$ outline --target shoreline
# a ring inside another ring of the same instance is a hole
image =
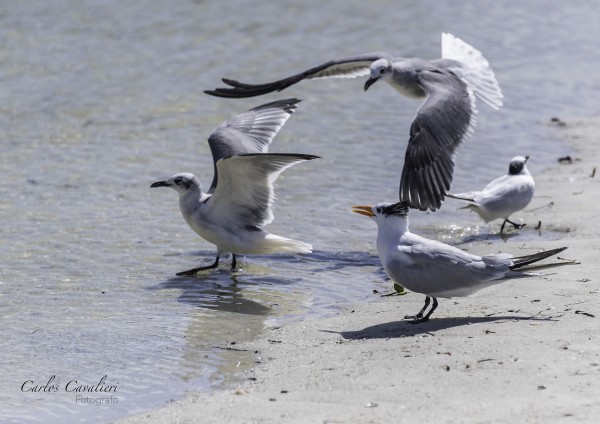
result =
[[[559,257],[577,260],[581,264],[554,268],[551,275],[513,280],[484,289],[466,298],[443,299],[431,321],[413,326],[401,319],[406,313],[415,312],[422,306],[423,295],[411,293],[400,297],[382,297],[381,301],[367,302],[345,306],[332,316],[268,327],[258,339],[236,344],[236,348],[254,353],[254,363],[239,374],[241,383],[237,388],[192,394],[182,400],[118,421],[122,423],[326,422],[331,423],[375,422],[572,422],[596,422],[600,417],[600,288],[597,275],[600,270],[596,242],[599,238],[600,198],[600,175],[593,174],[600,163],[600,115],[592,118],[554,123],[556,136],[561,137],[574,149],[572,163],[558,165],[534,177],[537,191],[532,204],[518,215],[531,225],[541,220],[541,230],[564,231],[564,237],[556,240],[532,240],[526,243],[507,240],[501,244],[484,241],[471,242],[461,247],[480,255],[502,251],[517,255],[564,246],[569,246]],[[373,227],[373,250],[376,231]]]

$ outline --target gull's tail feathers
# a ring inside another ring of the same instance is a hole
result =
[[[553,249],[529,255],[518,257],[514,257],[512,260],[513,263],[510,267],[511,271],[542,260],[557,254],[567,249],[567,247],[560,247],[562,248]],[[541,269],[560,265],[555,263],[556,264],[543,265],[527,268],[530,269],[534,268],[537,269]],[[571,262],[567,262],[563,264],[572,264]]]
[[[272,234],[268,234],[259,244],[257,247],[260,249],[262,254],[279,253],[312,253],[313,246],[310,244],[295,240],[286,238]]]
[[[468,192],[464,193],[460,193],[456,194],[451,193],[447,193],[446,196],[452,198],[456,199],[470,202],[474,202],[474,200],[475,192]]]
[[[455,60],[465,64],[468,68],[460,70],[460,75],[480,99],[494,109],[498,110],[503,104],[503,96],[494,73],[489,64],[480,51],[476,49],[459,38],[447,33],[442,33],[442,58]]]

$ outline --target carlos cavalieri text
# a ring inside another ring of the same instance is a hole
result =
[[[82,383],[77,380],[69,380],[66,384],[61,385],[60,380],[53,374],[45,383],[37,383],[32,380],[27,380],[22,384],[21,389],[22,392],[32,392],[39,393],[43,392],[48,393],[56,393],[60,391],[70,393],[115,393],[119,391],[118,383],[112,384],[107,383],[107,375],[102,376],[98,381],[91,384]]]

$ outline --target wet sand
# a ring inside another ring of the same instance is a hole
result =
[[[555,122],[554,135],[567,139],[574,149],[571,163],[563,163],[536,176],[536,195],[527,209],[516,215],[532,227],[541,221],[540,231],[561,231],[565,236],[556,240],[539,239],[527,243],[478,241],[461,246],[474,253],[510,252],[518,255],[565,246],[570,247],[559,257],[575,260],[581,264],[553,268],[550,275],[506,282],[461,299],[441,299],[439,307],[429,322],[418,325],[403,322],[402,317],[421,308],[424,296],[413,293],[402,296],[382,297],[373,302],[349,305],[334,316],[267,328],[259,339],[236,344],[234,348],[253,355],[253,363],[240,373],[240,382],[235,388],[191,395],[184,399],[121,421],[125,423],[341,423],[434,422],[457,423],[471,422],[502,423],[597,422],[600,418],[600,254],[597,247],[600,236],[600,175],[593,172],[600,163],[600,118]],[[376,232],[375,224],[365,222],[373,227],[373,250]]]

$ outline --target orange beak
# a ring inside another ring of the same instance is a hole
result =
[[[353,212],[370,217],[375,217],[375,215],[372,211],[372,207],[370,206],[353,206],[352,208],[352,212]]]

